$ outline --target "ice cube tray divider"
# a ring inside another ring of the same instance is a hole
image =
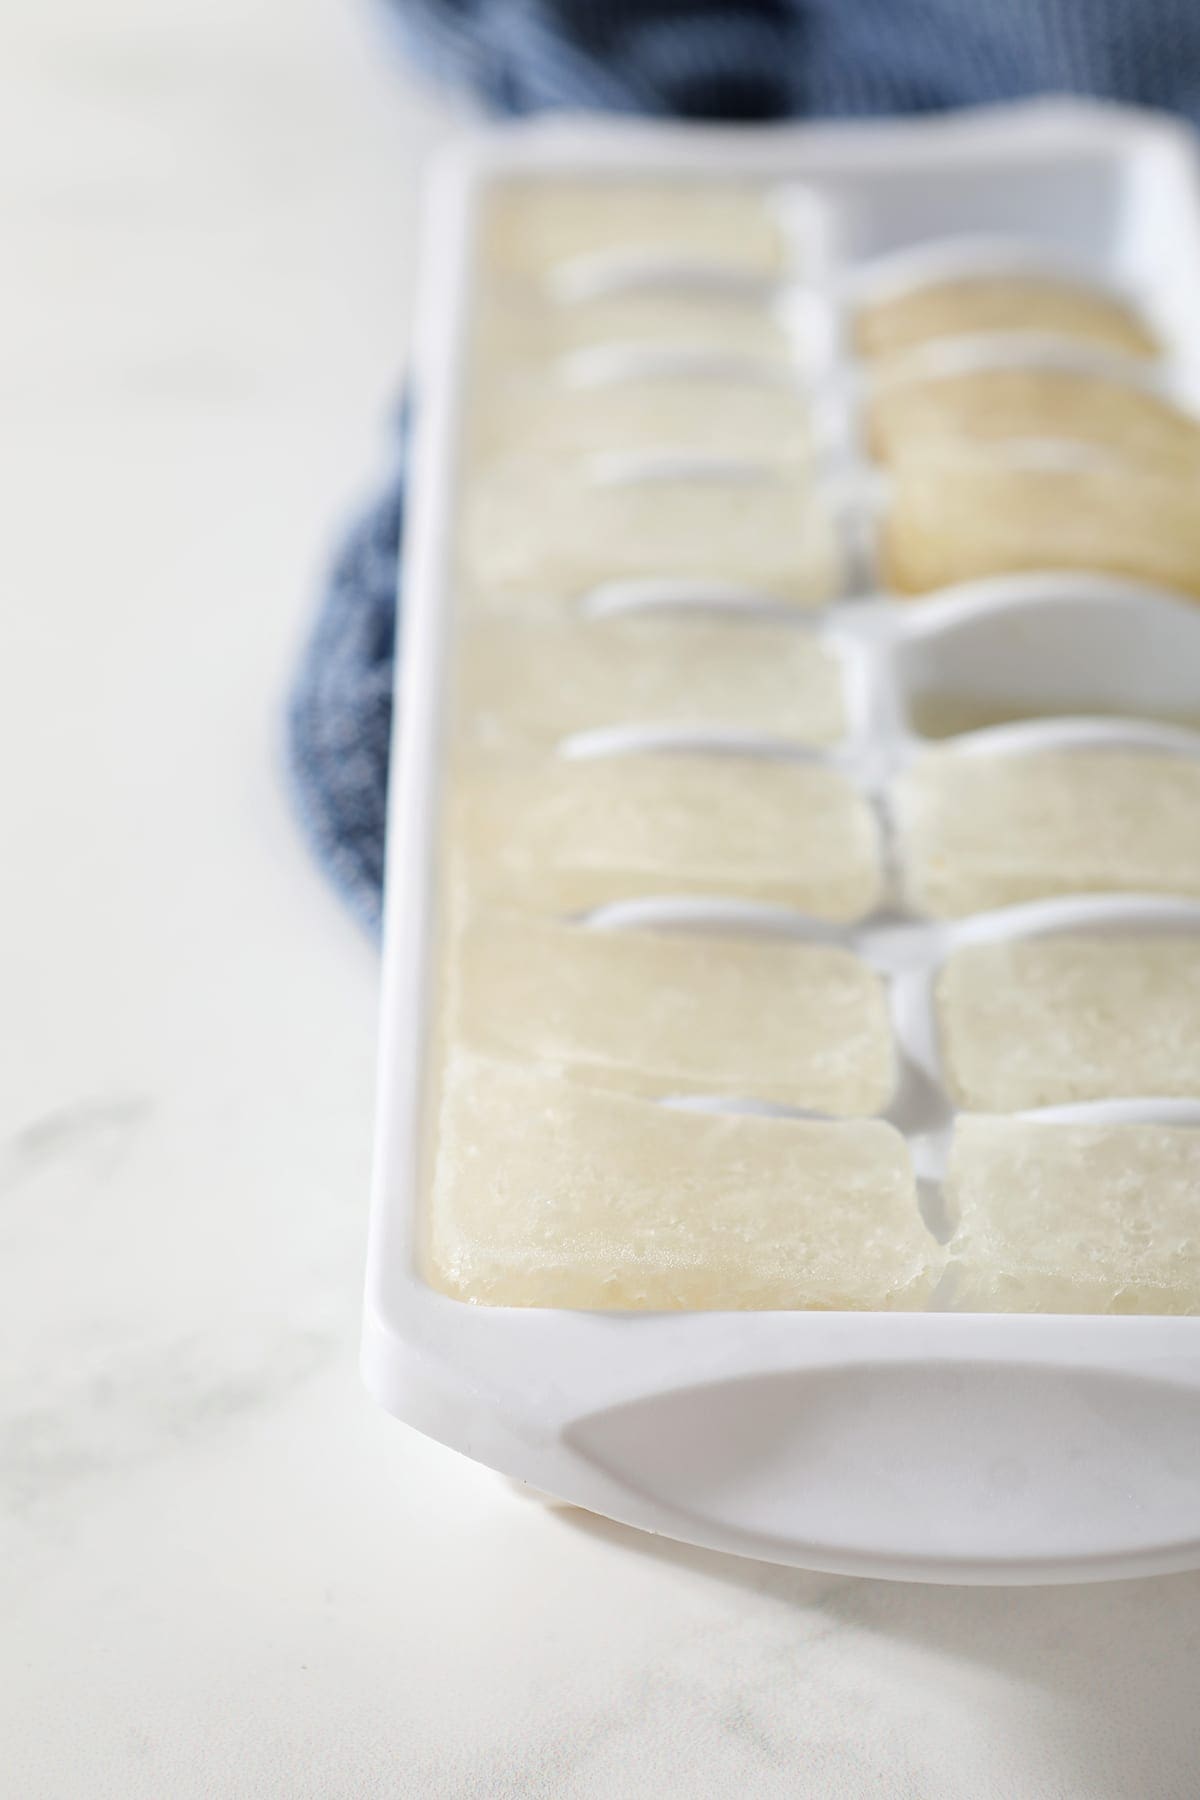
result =
[[[474,197],[490,179],[575,168],[753,176],[779,180],[797,204],[819,189],[857,225],[873,216],[887,232],[920,217],[926,237],[960,226],[965,178],[974,210],[1011,220],[1015,190],[1048,237],[1061,226],[1065,194],[1078,199],[1090,265],[1137,260],[1155,218],[1179,316],[1200,317],[1200,219],[1191,149],[1177,129],[1118,109],[1041,105],[949,124],[725,133],[564,125],[482,135],[446,170],[433,195],[418,350],[420,412],[406,568],[407,644],[389,850],[390,882],[377,1154],[364,1335],[364,1376],[383,1404],[423,1430],[537,1487],[629,1522],[715,1547],[849,1572],[974,1581],[1089,1579],[1200,1562],[1200,1319],[936,1313],[605,1315],[468,1307],[430,1290],[418,1271],[422,1068],[433,917],[429,879],[439,785],[446,576],[463,383],[463,341]],[[989,931],[1073,926],[1194,930],[1189,904],[1121,898],[1054,901],[927,929],[976,942]],[[890,625],[892,662],[944,651],[996,606],[990,583],[918,605]],[[859,704],[887,716],[897,745],[907,728],[905,707],[844,636],[850,622],[887,616],[886,601],[858,600],[795,624],[837,635]],[[770,595],[661,581],[605,584],[585,598],[596,615],[651,604],[751,608],[777,617]],[[1146,606],[1146,618],[1183,618],[1182,609],[1121,584],[1048,576],[1005,587],[1000,610],[1069,595],[1068,606]],[[664,900],[631,902],[592,923],[647,921],[796,930],[786,910]],[[903,981],[912,941],[908,924],[884,917],[856,930],[864,947]],[[929,1009],[914,1005],[910,1037],[918,1047]],[[1130,727],[1086,722],[1111,738]],[[804,932],[834,943],[840,927]],[[1146,1102],[1112,1102],[1126,1117]]]

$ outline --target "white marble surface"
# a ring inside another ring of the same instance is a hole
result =
[[[923,1590],[782,1572],[675,1547],[521,1501],[498,1479],[393,1424],[364,1399],[355,1370],[373,1056],[375,957],[313,873],[288,816],[276,767],[278,703],[324,546],[369,467],[402,354],[414,175],[446,114],[385,65],[366,19],[344,0],[16,1],[0,10],[0,179],[6,240],[0,345],[4,894],[0,1195],[3,1554],[0,1590],[0,1791],[7,1800],[368,1800],[374,1796],[888,1796],[890,1800],[1190,1800],[1200,1789],[1200,1577],[1070,1592]]]

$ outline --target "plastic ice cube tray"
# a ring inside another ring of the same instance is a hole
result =
[[[812,397],[818,479],[837,512],[846,563],[841,595],[795,624],[833,646],[846,672],[847,733],[828,747],[674,722],[584,731],[559,746],[563,756],[615,756],[654,747],[798,757],[842,769],[877,806],[889,841],[900,779],[924,746],[918,726],[953,707],[981,717],[1076,713],[957,734],[940,749],[944,758],[1025,757],[1050,749],[1200,757],[1200,737],[1176,721],[1200,717],[1200,613],[1182,597],[1084,571],[1000,576],[910,602],[882,590],[874,551],[890,479],[868,469],[859,446],[864,374],[851,357],[855,308],[947,274],[1065,272],[1134,296],[1169,354],[1153,372],[1098,350],[1029,343],[1029,354],[1163,389],[1186,406],[1200,391],[1200,224],[1192,143],[1181,128],[1125,109],[1051,103],[921,123],[740,131],[563,123],[482,133],[455,151],[431,190],[417,357],[419,405],[404,578],[406,624],[391,819],[377,1153],[366,1300],[363,1370],[373,1394],[404,1421],[534,1487],[635,1525],[732,1552],[839,1571],[953,1582],[1062,1581],[1175,1569],[1200,1563],[1200,1318],[923,1312],[591,1313],[465,1305],[434,1291],[421,1277],[423,1085],[431,1015],[432,871],[442,788],[450,559],[462,485],[460,434],[478,197],[493,183],[521,175],[744,176],[768,182],[807,259],[802,282],[771,275],[793,355],[768,367],[689,353],[697,380],[725,373],[801,383]],[[1069,932],[1200,935],[1200,901],[1157,894],[1075,894],[937,922],[908,911],[892,868],[882,906],[854,926],[822,925],[784,908],[670,895],[595,908],[589,923],[768,932],[848,946],[889,977],[901,1076],[886,1116],[906,1134],[935,1217],[952,1117],[934,1026],[933,979],[957,945]],[[595,582],[580,603],[594,614],[677,606],[798,616],[793,596],[662,574]],[[646,283],[713,283],[711,267],[628,260],[615,251],[572,262],[560,275],[567,299]],[[1198,1103],[1136,1096],[1043,1111],[1038,1117],[1200,1124]],[[672,347],[614,345],[573,352],[582,381],[661,373]],[[980,340],[916,354],[935,370],[1001,366],[1012,348]],[[598,473],[603,480],[661,480],[663,468],[635,453]],[[1087,450],[1056,446],[1051,467],[1091,467]],[[666,474],[711,474],[713,451]]]

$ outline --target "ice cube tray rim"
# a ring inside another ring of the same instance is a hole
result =
[[[928,1313],[608,1315],[468,1307],[435,1292],[416,1274],[414,1161],[431,916],[427,881],[404,894],[396,874],[428,869],[437,768],[442,638],[438,586],[453,475],[464,272],[450,243],[430,233],[418,351],[425,405],[414,462],[406,584],[408,629],[391,811],[380,1096],[364,1329],[363,1375],[381,1403],[424,1431],[511,1475],[627,1522],[717,1548],[851,1573],[977,1582],[1095,1579],[1193,1566],[1200,1557],[1195,1521],[1165,1502],[1136,1517],[1108,1506],[1094,1481],[1074,1494],[1068,1532],[1018,1511],[984,1532],[959,1529],[977,1494],[978,1470],[938,1460],[949,1440],[944,1421],[969,1408],[976,1375],[990,1394],[994,1376],[1100,1382],[1115,1398],[1132,1375],[1134,1403],[1190,1404],[1200,1384],[1197,1319]],[[693,1394],[715,1407],[732,1384],[747,1383],[747,1405],[785,1435],[794,1427],[796,1395],[825,1375],[849,1381],[839,1413],[853,1452],[856,1418],[906,1369],[920,1377],[906,1392],[906,1430],[922,1447],[916,1465],[899,1452],[889,1463],[891,1487],[865,1520],[843,1521],[849,1490],[830,1460],[831,1489],[786,1494],[786,1516],[778,1526],[760,1515],[776,1491],[735,1493],[727,1506],[700,1492],[685,1497],[612,1462],[592,1427],[635,1399],[656,1409]],[[1004,111],[968,123],[750,133],[738,143],[737,167],[767,173],[782,155],[817,179],[869,170],[880,155],[921,164],[952,148],[958,168],[1000,156],[1151,154],[1177,188],[1194,239],[1195,188],[1189,149],[1178,130],[1121,110],[1042,105],[1021,109],[1018,143]],[[580,158],[596,165],[727,169],[733,147],[724,133],[664,139],[657,129],[554,127],[478,137],[438,187],[435,208],[468,217],[472,164],[516,172]],[[1030,1453],[1052,1454],[1067,1395],[1029,1415]],[[996,1413],[986,1434],[989,1453],[1002,1445],[1007,1415]],[[1101,1472],[1106,1445],[1091,1446]]]

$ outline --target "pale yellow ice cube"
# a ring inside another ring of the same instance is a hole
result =
[[[958,916],[1043,897],[1075,893],[1128,891],[1200,896],[1200,764],[1184,757],[1119,750],[1046,751],[1002,757],[964,754],[948,748],[928,753],[897,786],[897,804],[906,881],[915,907],[938,916]]]
[[[647,287],[585,299],[561,300],[525,294],[498,295],[479,307],[474,330],[474,364],[479,382],[493,381],[517,367],[533,368],[585,351],[620,346],[745,358],[766,377],[775,366],[782,377],[791,348],[787,330],[764,298],[740,293]]]
[[[796,476],[783,469],[762,479],[703,475],[627,481],[603,479],[603,472],[550,459],[512,457],[477,472],[468,492],[462,535],[462,572],[476,586],[519,590],[533,588],[577,595],[600,583],[626,578],[666,578],[748,585],[799,605],[828,602],[842,586],[841,550],[833,518]]]
[[[446,1041],[500,1057],[556,1066],[590,1086],[652,1096],[711,1093],[770,1101],[834,1115],[875,1114],[886,1106],[893,1086],[893,1060],[886,1000],[880,979],[856,957],[842,950],[777,939],[660,931],[591,929],[527,916],[480,911],[471,915],[451,946]]]
[[[433,1285],[460,1299],[494,1305],[613,1309],[910,1309],[923,1305],[944,1258],[920,1220],[906,1146],[894,1129],[875,1121],[825,1123],[687,1112],[591,1089],[542,1071],[462,1054],[449,1059],[441,1099],[430,1206],[426,1268]]]
[[[648,180],[629,176],[550,176],[511,180],[496,185],[484,204],[481,259],[486,272],[542,276],[575,259],[607,251],[654,257],[674,254],[689,262],[704,261],[746,275],[773,276],[781,270],[786,252],[783,237],[765,189],[752,183],[689,178]]]
[[[983,275],[934,281],[861,307],[854,326],[859,353],[869,357],[891,356],[937,340],[974,334],[1019,333],[1062,336],[1112,351],[1145,358],[1160,354],[1160,345],[1135,311],[1120,300],[1095,288],[1055,277]]]
[[[951,956],[937,983],[937,1006],[945,1070],[954,1100],[975,1112],[1004,1112],[1110,1097],[1200,1097],[1200,942],[1179,938],[1131,938],[1080,935],[967,947]]]
[[[967,1116],[958,1121],[946,1195],[957,1225],[949,1246],[956,1308],[978,1311],[1061,1313],[1189,1313],[1200,1311],[1200,1131],[1154,1126],[1066,1126]]]
[[[680,373],[575,383],[559,368],[544,370],[524,370],[483,383],[473,396],[471,441],[480,459],[515,453],[568,454],[641,452],[692,453],[786,461],[808,468],[811,462],[812,436],[808,410],[799,393],[785,380],[755,379],[749,375]]]
[[[730,896],[791,906],[828,919],[847,920],[869,911],[879,898],[880,876],[875,825],[868,805],[840,774],[822,767],[739,756],[646,753],[582,759],[462,757],[451,775],[448,843],[454,891],[468,899],[485,898],[547,912],[572,913],[618,900],[658,895]]]
[[[573,732],[625,724],[698,725],[777,734],[810,744],[830,743],[845,730],[841,675],[836,655],[809,629],[680,613],[534,621],[523,618],[474,617],[464,624],[458,646],[458,729],[465,738],[482,746],[547,745]]]
[[[871,452],[885,462],[928,446],[946,446],[964,440],[1047,439],[1083,441],[1116,450],[1124,460],[1177,466],[1193,474],[1200,470],[1200,421],[1156,393],[1127,381],[1069,369],[1027,365],[993,367],[935,377],[918,375],[880,380],[872,392],[868,412]]]
[[[477,622],[516,620],[568,626],[582,617],[578,594],[552,588],[536,582],[521,587],[501,588],[487,583],[479,584],[460,579],[455,584],[453,605],[457,616],[466,628]]]
[[[886,582],[902,593],[923,593],[945,585],[997,574],[1058,569],[1094,571],[1200,594],[1200,515],[1195,478],[1161,464],[1153,470],[1124,464],[1114,452],[1071,464],[1055,460],[1057,454],[978,447],[952,455],[946,448],[901,454],[892,467],[891,493],[882,538],[882,558]]]

